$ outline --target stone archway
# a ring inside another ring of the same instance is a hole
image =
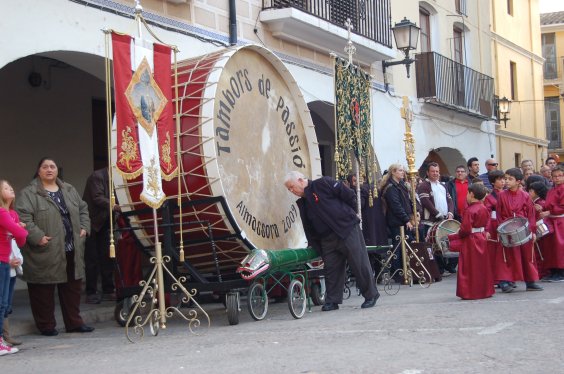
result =
[[[3,120],[3,130],[14,139],[3,145],[4,162],[8,165],[18,165],[6,171],[6,177],[11,180],[17,191],[28,184],[34,172],[38,160],[42,157],[47,156],[55,158],[61,167],[63,177],[82,193],[85,182],[100,155],[105,151],[95,152],[98,147],[105,148],[105,141],[103,146],[95,146],[95,139],[106,140],[105,121],[105,101],[104,58],[96,55],[69,51],[51,51],[23,57],[0,68],[0,85],[3,89],[0,93],[0,115]]]
[[[422,178],[426,177],[426,173],[427,165],[431,162],[435,162],[439,164],[440,172],[442,176],[453,176],[457,166],[460,165],[466,165],[466,160],[458,149],[447,147],[438,147],[430,151],[419,169],[419,174]]]
[[[335,149],[335,130],[334,107],[334,103],[318,100],[320,101],[313,101],[308,103],[312,120],[314,124],[319,147],[323,175],[334,177],[336,172],[334,159]],[[376,164],[377,176],[379,179],[381,176],[381,170],[377,155],[376,155],[374,160]]]

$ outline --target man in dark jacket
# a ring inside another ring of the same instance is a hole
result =
[[[87,203],[91,222],[91,234],[86,243],[85,258],[86,304],[95,304],[100,303],[101,299],[107,301],[115,300],[114,273],[114,264],[112,260],[109,256],[109,206],[110,204],[109,195],[108,168],[95,170],[88,178],[83,196],[83,200]],[[97,293],[98,275],[101,277],[102,291],[102,298]],[[113,208],[119,210],[119,206]]]
[[[356,195],[354,191],[343,184],[328,177],[323,177],[314,181],[309,180],[300,173],[293,171],[286,176],[284,184],[289,191],[300,198],[297,202],[304,229],[309,245],[320,253],[324,261],[326,288],[326,302],[321,311],[328,311],[338,309],[338,304],[342,303],[346,266],[347,261],[353,272],[360,290],[365,299],[360,308],[368,308],[373,307],[380,296],[376,288],[362,233],[359,226],[360,221],[355,211],[356,203]]]

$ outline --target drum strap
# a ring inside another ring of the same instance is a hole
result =
[[[481,233],[485,231],[485,228],[484,227],[481,227],[477,228],[473,228],[471,229],[472,233]]]

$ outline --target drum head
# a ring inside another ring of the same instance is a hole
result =
[[[215,118],[202,127],[203,136],[215,136],[215,141],[204,144],[204,154],[217,160],[207,166],[208,176],[217,175],[221,183],[212,184],[213,196],[224,196],[243,236],[252,243],[254,247],[271,249],[304,247],[306,243],[294,195],[288,192],[283,184],[286,174],[294,169],[309,177],[320,175],[319,153],[314,130],[307,106],[294,80],[278,58],[263,48],[253,46],[239,49],[229,57],[222,68],[216,85],[210,85],[205,95],[216,99],[203,106],[203,115]]]

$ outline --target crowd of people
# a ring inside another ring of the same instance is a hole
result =
[[[349,242],[360,221],[356,214],[356,177],[351,175],[342,183],[327,177],[312,181],[297,172],[290,173],[285,180],[286,189],[300,198],[298,204],[308,243],[318,250],[325,262],[327,289],[327,299],[322,311],[336,310],[342,301],[342,282],[345,261],[349,261],[353,274],[361,280],[360,291],[372,307],[377,298],[377,293],[365,284],[366,270],[358,260],[367,261],[365,251],[359,251],[358,246],[391,244],[396,249],[401,241],[400,231],[402,227],[406,240],[413,241],[418,235],[422,241],[432,242],[436,249],[432,258],[443,276],[457,274],[457,297],[470,300],[494,296],[496,286],[504,293],[512,292],[517,286],[516,282],[524,281],[526,291],[543,291],[538,281],[555,282],[564,281],[564,166],[553,157],[549,157],[539,171],[535,172],[532,160],[524,160],[519,168],[511,168],[503,172],[494,158],[485,160],[486,171],[480,175],[480,161],[474,156],[463,165],[457,165],[454,178],[442,176],[439,163],[430,162],[425,165],[425,178],[418,178],[414,192],[402,164],[393,164],[389,166],[378,186],[379,195],[369,204],[369,186],[363,184],[359,187],[362,203],[362,241],[355,237],[355,243]],[[459,231],[448,236],[447,244],[450,254],[458,252],[459,256],[445,256],[439,243],[434,243],[433,230],[437,225],[455,219],[459,224]],[[517,231],[525,236],[515,243],[505,241],[512,235],[498,236],[498,226],[516,218],[521,217]],[[401,283],[402,265],[401,250],[392,259],[390,272]]]
[[[457,274],[457,295],[463,299],[480,299],[493,295],[495,285],[505,294],[513,291],[517,281],[524,281],[527,291],[543,291],[537,281],[556,282],[564,281],[564,168],[554,157],[549,157],[539,171],[535,172],[532,160],[524,160],[519,168],[511,168],[505,171],[500,170],[497,160],[489,159],[485,161],[486,173],[479,174],[479,160],[472,156],[465,165],[457,165],[454,178],[441,177],[439,164],[431,162],[426,165],[426,178],[418,180],[415,195],[417,202],[417,212],[413,215],[412,190],[406,178],[404,168],[398,164],[391,164],[380,185],[380,196],[383,200],[385,220],[388,230],[388,238],[395,247],[400,239],[399,228],[404,226],[408,241],[413,239],[415,230],[419,230],[420,237],[427,241],[434,242],[432,229],[445,220],[456,220],[461,223],[458,233],[450,235],[447,244],[450,253],[459,252],[459,257],[444,257],[441,250],[435,251],[434,259],[442,275]],[[511,233],[502,232],[502,238],[498,234],[498,226],[506,222],[505,227],[514,227],[518,224],[517,232],[525,236],[518,244],[504,241]],[[401,267],[401,257],[392,262],[392,272]],[[420,217],[418,223],[414,222],[414,217]],[[514,219],[522,216],[522,220]]]

